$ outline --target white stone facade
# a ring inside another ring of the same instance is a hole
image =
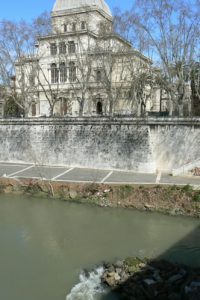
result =
[[[146,86],[143,97],[145,103],[136,103],[134,95],[131,92],[131,88],[134,84],[132,73],[138,74],[147,70],[151,67],[151,61],[133,48],[130,43],[112,32],[113,21],[111,12],[107,4],[102,0],[57,0],[52,11],[52,32],[50,35],[38,38],[37,53],[34,58],[24,60],[24,73],[27,74],[25,81],[26,89],[29,85],[27,96],[28,116],[47,116],[51,115],[62,116],[88,116],[92,115],[127,114],[140,115],[142,109],[159,111],[159,93],[156,88],[153,97],[149,91],[150,87]],[[21,77],[22,67],[16,64],[16,72],[17,82],[19,82]]]

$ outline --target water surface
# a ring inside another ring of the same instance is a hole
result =
[[[78,282],[81,269],[86,268],[91,268],[103,261],[111,261],[128,256],[158,256],[163,255],[173,260],[200,266],[200,220],[180,217],[170,217],[159,214],[140,212],[132,210],[102,208],[50,200],[44,200],[13,196],[4,196],[0,195],[0,299],[5,300],[64,300],[74,285]]]

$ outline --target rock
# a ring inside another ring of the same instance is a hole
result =
[[[110,287],[114,287],[115,285],[115,281],[114,277],[106,277],[105,279],[105,283]]]
[[[105,191],[104,189],[104,193],[109,193],[110,191],[110,189],[106,189]]]
[[[106,272],[108,273],[104,274],[103,278],[105,283],[106,283],[111,287],[117,286],[116,285],[117,283],[121,278],[118,273],[114,272]]]
[[[123,268],[124,262],[120,260],[119,260],[115,263],[115,267],[118,268]]]
[[[155,271],[157,272],[154,272],[153,277],[156,281],[161,282],[162,282],[162,279],[159,273],[159,271]]]
[[[176,209],[176,207],[172,209],[171,214],[174,215],[183,215],[184,213],[182,209],[177,207]]]
[[[115,267],[112,265],[110,265],[108,269],[107,268],[108,273],[112,273],[115,272]]]
[[[121,278],[118,273],[115,273],[114,277],[116,281],[119,281]]]
[[[121,278],[122,283],[123,282],[127,281],[130,276],[125,272],[124,271],[120,274]]]
[[[154,206],[149,204],[145,204],[144,207],[145,209],[150,211],[154,209]]]
[[[191,281],[190,287],[194,288],[199,287],[200,287],[200,281],[196,281],[196,283],[194,280],[192,283]]]
[[[200,270],[198,267],[197,269],[169,262],[165,260],[142,260],[139,258],[129,257],[123,262],[108,265],[111,272],[106,269],[102,277],[103,281],[112,289],[123,299],[146,300],[153,300],[157,299],[162,300],[195,300],[200,299]]]
[[[78,194],[75,190],[70,190],[69,193],[70,198],[73,199],[77,198]]]
[[[168,280],[169,283],[172,283],[179,280],[183,278],[184,275],[180,273],[176,274],[170,277]]]
[[[181,298],[180,294],[174,293],[173,293],[169,295],[169,300],[181,300]]]
[[[156,283],[156,281],[152,279],[144,279],[146,280],[142,280],[148,285],[151,285]]]
[[[146,267],[146,263],[140,263],[139,266],[141,269]]]
[[[116,273],[121,274],[122,272],[122,268],[116,268],[116,271],[115,269]]]

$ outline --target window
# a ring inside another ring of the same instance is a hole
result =
[[[60,82],[62,83],[66,82],[67,78],[67,72],[65,63],[64,62],[60,64]]]
[[[63,31],[66,32],[67,32],[67,24],[63,24]]]
[[[97,70],[96,75],[96,81],[99,82],[102,80],[102,75],[100,70]]]
[[[62,54],[66,54],[66,46],[65,42],[60,42],[59,45],[59,53]]]
[[[57,64],[52,63],[54,64],[51,64],[51,83],[58,83],[59,71],[56,65]]]
[[[50,46],[50,51],[51,55],[56,55],[57,53],[57,47],[56,43],[52,43]]]
[[[75,53],[76,49],[74,41],[69,41],[68,44],[68,53],[70,54]]]
[[[35,76],[32,72],[29,76],[29,85],[31,86],[35,86]]]
[[[86,23],[87,22],[83,21],[81,23],[81,29],[84,30],[86,29]]]
[[[76,81],[76,67],[74,62],[70,62],[69,65],[69,81],[72,82]]]
[[[76,23],[72,23],[72,31],[76,31]]]
[[[96,111],[98,115],[101,115],[103,112],[102,102],[100,101],[98,101],[96,107]]]

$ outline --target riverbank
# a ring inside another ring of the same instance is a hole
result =
[[[157,299],[168,300],[195,300],[200,299],[200,268],[193,268],[183,265],[175,264],[165,260],[149,260],[129,257],[123,261],[119,261],[114,264],[104,264],[104,271],[101,277],[102,284],[106,285],[122,299],[153,300]]]
[[[114,207],[133,208],[148,211],[154,211],[172,215],[182,215],[200,218],[200,190],[194,190],[190,185],[180,186],[152,185],[116,185],[89,183],[80,183],[58,182],[49,181],[34,179],[28,179],[0,178],[0,192],[4,193],[23,194],[41,198],[46,197],[54,199],[59,199],[65,201],[71,201],[79,203],[87,203],[104,207]]]

